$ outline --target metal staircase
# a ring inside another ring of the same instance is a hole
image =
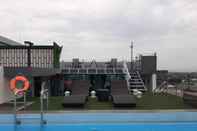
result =
[[[132,73],[129,72],[126,62],[123,62],[124,71],[126,80],[127,80],[128,90],[131,91],[136,90],[136,89],[140,91],[147,91],[147,90],[143,81],[141,77],[139,72],[137,70],[133,71],[132,72]]]
[[[140,91],[146,91],[147,90],[143,81],[141,77],[139,72],[137,71],[132,71],[134,72],[130,73],[129,86],[130,90],[132,90],[136,89]]]

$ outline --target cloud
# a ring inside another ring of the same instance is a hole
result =
[[[131,40],[135,40],[134,47],[135,55],[142,53],[152,53],[157,52],[158,56],[158,68],[165,69],[183,71],[196,71],[197,63],[192,59],[195,59],[195,51],[197,48],[196,39],[197,27],[197,2],[194,0],[164,0],[98,0],[66,0],[68,1],[60,0],[53,1],[49,0],[36,1],[22,0],[13,2],[13,0],[0,1],[0,14],[1,20],[0,29],[0,34],[21,42],[25,40],[30,40],[38,44],[48,44],[54,41],[56,41],[64,46],[61,60],[70,60],[74,57],[90,60],[92,59],[103,60],[109,60],[111,57],[116,58],[129,60],[130,51],[129,46]]]

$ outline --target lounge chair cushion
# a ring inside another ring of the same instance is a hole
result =
[[[123,95],[116,95],[112,96],[114,106],[136,106],[136,100],[135,96],[131,95],[125,95],[127,94]]]
[[[72,96],[66,96],[65,95],[64,100],[62,104],[64,107],[71,106],[81,106],[85,105],[85,104],[87,100],[87,96],[83,95],[74,95]]]

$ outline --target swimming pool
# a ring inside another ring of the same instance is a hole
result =
[[[38,114],[21,114],[18,116],[21,121],[21,125],[14,125],[14,119],[13,115],[9,114],[0,114],[0,131],[122,131],[162,131],[167,131],[165,130],[172,131],[197,131],[197,112],[166,112],[134,113],[130,112],[120,113],[116,112],[114,113],[104,112],[88,113],[70,112],[65,113],[47,114],[43,117],[47,120],[47,125],[40,125],[40,120]]]

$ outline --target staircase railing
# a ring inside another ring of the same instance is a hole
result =
[[[160,93],[166,93],[168,90],[167,82],[165,81],[163,81],[158,87],[153,90],[153,94]]]
[[[131,90],[129,89],[130,85],[129,81],[131,78],[131,77],[127,64],[125,60],[123,63],[123,67],[125,75],[125,76],[127,83],[128,90]]]
[[[139,72],[140,71],[136,71],[136,72],[138,76],[138,79],[139,77],[142,83],[142,87],[143,85],[145,92],[147,89],[143,81]]]

